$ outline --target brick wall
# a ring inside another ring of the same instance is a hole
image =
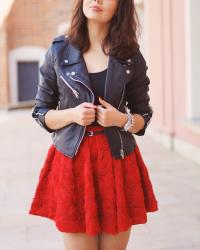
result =
[[[68,20],[70,13],[71,1],[61,0],[57,1],[53,0],[42,0],[44,1],[36,0],[17,0],[14,4],[11,10],[8,20],[8,32],[9,40],[8,45],[9,49],[11,49],[20,46],[29,44],[33,45],[46,47],[51,40],[53,36],[57,33],[57,28],[60,23]]]
[[[46,48],[48,47],[51,41],[54,36],[58,35],[58,26],[62,23],[66,22],[66,23],[70,20],[72,1],[70,0],[62,0],[58,1],[52,0],[28,0],[16,0],[13,5],[7,18],[6,24],[7,28],[1,29],[0,34],[0,52],[1,56],[0,67],[0,108],[4,107],[5,105],[9,106],[9,93],[7,93],[7,89],[9,89],[9,79],[7,79],[8,72],[7,65],[7,52],[15,48],[22,46],[36,46]]]

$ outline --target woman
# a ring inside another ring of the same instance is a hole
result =
[[[144,59],[140,51],[136,36],[137,24],[137,17],[133,0],[98,0],[78,0],[74,8],[70,29],[67,36],[63,35],[54,39],[46,54],[44,63],[40,68],[42,79],[39,84],[35,104],[32,115],[39,124],[52,134],[53,143],[48,151],[31,206],[29,214],[38,215],[54,220],[59,231],[62,232],[65,248],[70,250],[83,249],[92,250],[99,249],[103,250],[126,249],[132,225],[147,223],[147,212],[153,212],[159,210],[147,169],[133,135],[144,135],[153,113],[152,109],[149,103],[148,86],[150,81],[146,73],[147,67]]]

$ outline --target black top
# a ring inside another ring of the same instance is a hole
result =
[[[90,78],[92,85],[92,89],[95,96],[95,99],[94,104],[96,105],[100,105],[100,103],[98,97],[99,96],[101,96],[103,99],[104,95],[105,81],[106,79],[107,69],[104,70],[99,72],[91,73],[89,73]],[[96,120],[90,125],[99,125]]]

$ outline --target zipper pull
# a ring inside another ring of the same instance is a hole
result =
[[[77,99],[79,98],[79,92],[73,89],[74,90],[72,90]]]
[[[64,78],[61,74],[60,77],[64,82],[72,91],[77,99],[79,98],[79,92],[74,89]]]
[[[61,101],[59,101],[58,104],[58,110],[60,110],[60,109],[61,103],[60,105]]]
[[[122,149],[120,149],[120,154],[122,158],[123,160],[124,158],[124,150]]]

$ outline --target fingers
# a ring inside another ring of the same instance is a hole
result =
[[[96,112],[95,114],[95,109],[85,109],[83,112],[83,116],[87,121],[91,121],[91,122],[95,120]]]
[[[103,105],[99,105],[95,108],[97,108],[97,110],[105,110],[105,107]]]
[[[92,103],[87,102],[83,102],[85,103],[82,103],[82,106],[86,108],[96,108],[97,106]]]
[[[83,110],[83,115],[88,116],[88,117],[91,116],[95,116],[96,112],[94,108],[90,108],[88,109],[89,108]]]

